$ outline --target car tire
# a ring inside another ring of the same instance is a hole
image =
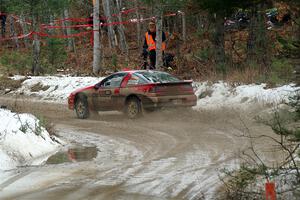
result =
[[[127,116],[129,117],[127,118],[134,119],[140,117],[142,114],[142,107],[141,103],[139,99],[135,97],[132,97],[128,99],[126,103],[126,107],[125,111]]]
[[[75,108],[76,114],[79,119],[85,119],[89,117],[90,117],[91,113],[89,109],[87,99],[83,97],[79,97],[76,102],[75,104]]]

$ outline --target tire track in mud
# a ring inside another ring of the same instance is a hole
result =
[[[17,195],[7,194],[7,197],[14,197],[14,199],[30,198],[37,199],[41,197],[45,199],[119,199],[159,199],[163,198],[170,199],[213,199],[214,192],[219,183],[218,176],[218,169],[225,167],[231,168],[238,165],[236,160],[235,153],[246,146],[246,140],[241,138],[235,138],[241,132],[235,128],[232,123],[238,124],[239,116],[235,116],[235,112],[221,110],[209,112],[202,112],[178,110],[154,112],[146,115],[143,119],[130,120],[119,113],[101,113],[97,120],[79,120],[75,118],[74,114],[66,109],[66,105],[41,102],[31,102],[30,99],[9,101],[10,99],[0,98],[0,103],[10,103],[20,111],[41,115],[55,124],[60,135],[67,140],[83,145],[92,144],[96,145],[100,151],[96,159],[82,163],[61,164],[54,167],[46,165],[38,168],[37,172],[32,172],[43,177],[47,173],[64,172],[67,176],[62,176],[56,181],[47,183],[47,179],[40,181],[45,182],[42,187],[33,189],[28,186],[28,191]],[[252,127],[256,127],[248,116],[247,123]],[[26,181],[27,176],[22,177],[19,181]],[[7,186],[13,188],[13,184]]]

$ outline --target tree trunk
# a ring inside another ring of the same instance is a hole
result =
[[[264,14],[262,13],[258,13],[257,20],[257,30],[255,31],[256,35],[255,39],[255,50],[257,53],[257,62],[260,63],[264,64],[265,68],[266,69],[261,69],[263,73],[264,73],[269,70],[270,58],[268,48],[268,39],[265,25]],[[262,2],[262,3],[258,5],[258,10],[264,10],[266,9],[266,5],[265,2]]]
[[[12,37],[16,37],[18,35],[15,33],[14,20],[13,18],[10,14],[9,16],[10,28],[10,32],[12,36]],[[16,38],[14,38],[15,47],[18,48],[19,48],[19,46],[18,39]]]
[[[28,33],[28,29],[27,25],[25,21],[25,18],[23,14],[21,14],[20,17],[20,23],[22,30],[22,32],[24,35]],[[29,47],[28,40],[27,38],[22,39],[24,40],[24,44],[27,49]]]
[[[223,75],[226,75],[226,71],[227,71],[226,67],[225,50],[224,45],[225,47],[224,28],[224,20],[223,16],[219,15],[216,15],[215,19],[216,24],[216,27],[213,38],[213,42],[215,50],[215,59],[217,70],[218,71],[223,73]]]
[[[266,5],[265,3],[261,3],[257,5],[253,5],[251,9],[251,15],[249,31],[249,35],[247,43],[247,61],[249,62],[253,62],[259,64],[260,64],[261,67],[263,63],[266,67],[267,68],[260,68],[260,73],[265,73],[267,69],[268,71],[268,67],[270,60],[270,56],[268,56],[268,39],[266,31],[264,16],[264,14],[259,12],[259,10],[264,10],[266,9]]]
[[[74,38],[68,38],[68,50],[72,52],[74,52],[75,51],[75,47]],[[69,18],[69,13],[68,9],[64,9],[64,18]],[[69,28],[66,29],[66,34],[67,36],[71,35],[71,29]],[[69,26],[70,24],[69,22],[65,21],[64,22],[64,26]]]
[[[39,75],[40,71],[40,65],[39,61],[40,55],[40,41],[39,36],[38,34],[34,34],[33,47],[33,58],[32,71],[33,75]],[[33,30],[37,33],[39,33],[39,26],[38,19],[39,19],[37,15],[33,15]]]
[[[136,27],[137,33],[136,31],[137,37],[137,44],[141,52],[142,49],[142,47],[141,43],[142,45],[141,30],[141,23],[139,21],[141,18],[139,11],[139,7],[140,8],[138,0],[134,0],[136,1],[133,3],[135,3],[136,13],[136,17],[138,21],[137,25],[136,23]]]
[[[96,0],[93,12],[93,32],[94,38],[93,57],[93,73],[96,75],[98,75],[101,69],[101,52],[100,33],[100,23],[99,16],[100,0]]]
[[[120,45],[122,52],[126,54],[126,59],[128,59],[129,52],[128,51],[128,47],[126,39],[125,31],[124,31],[125,29],[123,25],[124,24],[120,24],[118,27],[118,31],[120,39]],[[116,0],[117,13],[118,11],[119,13],[118,18],[119,22],[122,22],[121,10],[122,0]]]
[[[184,12],[181,12],[182,22],[182,36],[184,44],[185,44],[186,40],[186,17]]]
[[[107,23],[111,24],[112,22],[111,9],[110,0],[102,0],[103,5],[104,13],[105,14]],[[108,32],[109,44],[110,48],[114,48],[116,47],[115,34],[114,29],[113,31],[113,27],[114,26],[110,25],[106,28],[108,28]]]
[[[251,9],[251,15],[249,29],[249,34],[247,42],[247,58],[248,62],[254,61],[255,57],[255,48],[256,34],[255,34],[257,23],[257,11],[255,6],[252,6]]]
[[[156,8],[156,64],[155,68],[159,70],[160,70],[163,65],[162,48],[161,49],[162,45],[162,12],[161,8],[157,7]]]

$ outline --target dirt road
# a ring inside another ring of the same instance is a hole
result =
[[[237,136],[242,134],[242,120],[254,135],[260,132],[271,135],[271,130],[263,125],[255,123],[253,119],[253,114],[242,111],[224,110],[206,111],[165,110],[148,114],[141,119],[129,120],[123,114],[115,112],[101,113],[98,119],[88,120],[80,120],[75,118],[75,114],[67,109],[63,104],[48,103],[19,98],[1,98],[0,100],[0,105],[6,105],[14,107],[17,111],[28,112],[41,116],[54,123],[58,134],[68,143],[61,151],[77,146],[86,147],[95,147],[97,152],[95,158],[85,161],[79,162],[76,158],[68,162],[63,162],[55,164],[45,164],[41,166],[28,166],[5,172],[0,177],[0,199],[47,199],[51,200],[64,199],[106,199],[131,199],[214,199],[214,194],[220,183],[219,177],[221,169],[225,168],[229,169],[237,167],[239,163],[237,157],[238,152],[246,148],[249,143],[248,139]],[[263,149],[267,142],[262,140],[256,143],[256,147],[261,150],[264,159],[274,160],[272,153],[264,154]]]

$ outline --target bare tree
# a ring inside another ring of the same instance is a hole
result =
[[[155,66],[158,70],[163,66],[162,49],[162,10],[159,6],[159,4],[158,4],[155,9],[156,25],[156,66]]]
[[[126,39],[125,31],[124,31],[125,29],[123,25],[124,24],[120,24],[117,29],[119,34],[120,40],[120,45],[122,52],[126,54],[126,60],[127,60],[129,55],[127,42]],[[117,11],[119,14],[118,13],[118,18],[119,22],[122,22],[121,10],[122,4],[122,0],[116,0],[116,5]]]
[[[224,32],[225,34],[224,23],[224,19],[222,15],[220,14],[215,13],[214,15],[215,25],[215,29],[213,35],[213,43],[215,50],[215,59],[217,66],[217,70],[219,71],[225,76],[227,72],[226,60],[225,55],[225,37]]]
[[[99,16],[100,0],[96,0],[95,3],[93,13],[93,33],[94,39],[93,58],[93,73],[96,75],[98,75],[101,69],[101,52],[100,33],[100,21]]]
[[[38,34],[34,34],[33,38],[33,59],[32,68],[32,72],[34,75],[38,75],[40,72],[40,65],[39,61],[40,57],[40,50],[41,52],[40,45],[41,45],[40,42],[39,36]],[[33,15],[33,30],[36,32],[34,33],[39,33],[39,25],[38,20],[39,18],[37,14],[35,15]]]
[[[20,16],[20,23],[23,34],[27,34],[28,32],[28,28],[26,23],[25,20],[25,18],[23,12]],[[24,43],[26,48],[28,48],[29,44],[28,46],[28,39],[26,38],[24,38]]]
[[[140,50],[141,50],[142,47],[141,42],[141,24],[138,20],[138,23],[136,23],[137,33],[136,31],[137,35],[137,44]],[[138,0],[135,0],[134,3],[135,3],[136,13],[136,17],[139,21],[141,18],[141,16],[139,12],[139,8],[140,8]]]
[[[185,44],[186,40],[186,17],[184,12],[180,12],[182,19],[182,33],[183,41]]]
[[[10,24],[10,30],[11,34],[14,38],[15,47],[18,48],[19,48],[19,44],[18,39],[16,36],[17,36],[15,32],[14,20],[12,16],[10,14],[9,18]]]
[[[75,47],[74,38],[68,38],[68,47],[69,51],[73,51],[71,52],[75,51]],[[63,14],[64,18],[69,18],[69,12],[67,8],[65,10],[64,8],[64,12]],[[70,28],[66,28],[66,34],[67,36],[71,35],[71,30]],[[64,22],[64,26],[69,26],[69,22],[65,21]]]
[[[111,7],[110,0],[102,0],[103,7],[105,16],[106,16],[106,20],[108,24],[111,24],[112,22]],[[108,27],[108,35],[110,48],[114,48],[116,45],[115,34],[115,30],[114,32],[113,27],[114,26],[110,25]]]

